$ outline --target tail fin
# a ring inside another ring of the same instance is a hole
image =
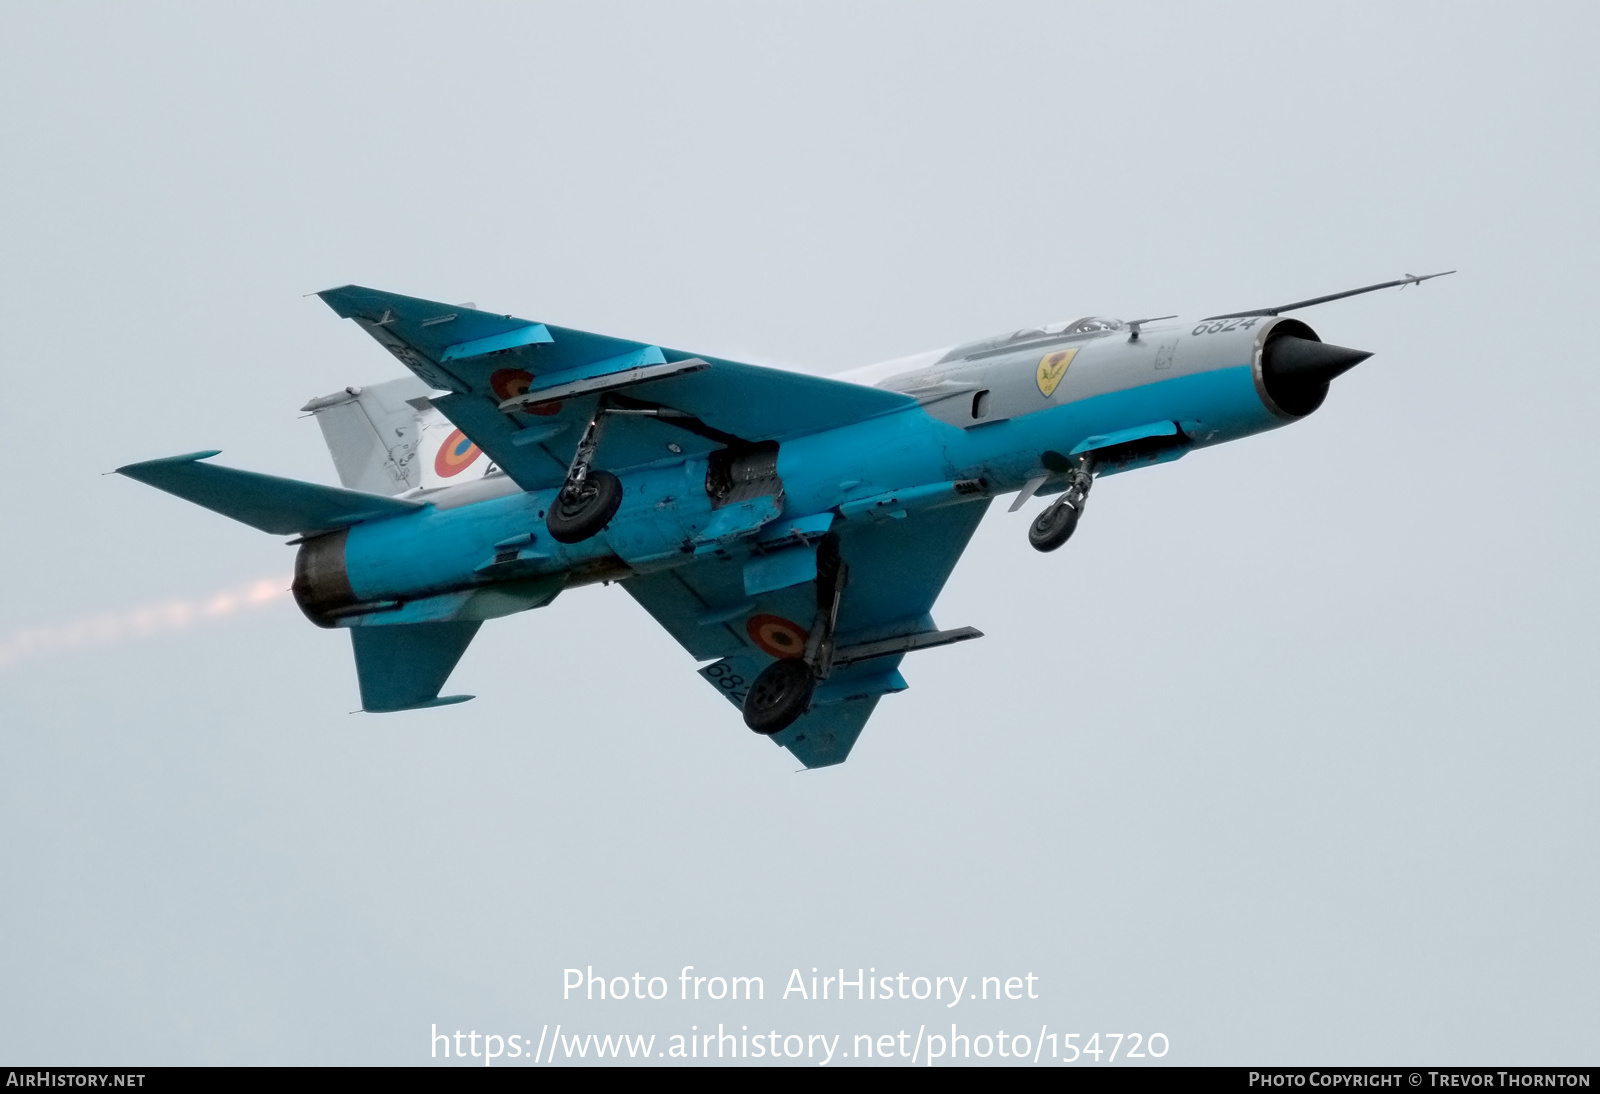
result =
[[[301,410],[315,414],[343,486],[364,492],[393,495],[421,485],[415,459],[420,436],[416,409],[407,400],[426,397],[431,389],[414,375],[363,387],[348,387],[334,394],[311,400]]]
[[[375,714],[457,703],[473,698],[468,695],[439,696],[439,692],[482,624],[478,621],[350,628],[364,710]]]
[[[481,477],[491,466],[479,449],[435,409],[428,398],[431,389],[414,375],[363,387],[353,387],[309,401],[301,410],[315,414],[342,483],[348,488],[373,493],[396,495],[418,487],[438,487]]]

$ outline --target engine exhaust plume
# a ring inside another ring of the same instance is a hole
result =
[[[289,597],[289,577],[263,579],[228,589],[200,599],[174,599],[85,618],[63,624],[26,629],[0,638],[0,670],[8,669],[28,659],[187,630],[200,624],[222,620],[252,609],[263,607]]]

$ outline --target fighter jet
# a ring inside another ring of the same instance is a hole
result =
[[[741,711],[745,724],[814,769],[844,761],[882,696],[907,689],[899,668],[907,653],[981,637],[971,626],[940,630],[929,613],[994,496],[1015,493],[1013,513],[1035,495],[1055,496],[1027,526],[1031,545],[1054,552],[1074,534],[1096,481],[1303,419],[1321,406],[1333,380],[1371,355],[1323,342],[1308,324],[1282,313],[1362,293],[1425,281],[1434,273],[1265,308],[1188,320],[1091,317],[1033,327],[827,377],[752,365],[351,285],[317,294],[340,316],[354,321],[409,369],[410,376],[310,400],[344,489],[217,466],[211,450],[122,466],[120,473],[290,541],[297,549],[292,594],[311,623],[350,632],[363,710],[376,713],[440,706],[472,698],[439,693],[483,621],[547,605],[566,588],[618,583],[700,663],[699,674]],[[612,699],[621,717],[634,699]]]

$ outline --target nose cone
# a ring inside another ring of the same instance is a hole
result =
[[[1334,345],[1290,335],[1286,335],[1273,340],[1267,349],[1263,366],[1265,371],[1269,370],[1286,381],[1296,383],[1327,383],[1372,356],[1370,352]]]
[[[1270,397],[1285,412],[1297,416],[1307,414],[1316,409],[1324,399],[1331,381],[1370,357],[1370,352],[1330,344],[1286,334],[1272,339],[1263,351],[1262,378]]]

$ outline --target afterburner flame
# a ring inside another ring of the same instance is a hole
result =
[[[186,630],[200,624],[221,620],[253,608],[265,606],[289,595],[289,577],[263,579],[227,589],[201,599],[175,599],[85,618],[64,624],[26,629],[0,639],[0,671],[27,659]]]

